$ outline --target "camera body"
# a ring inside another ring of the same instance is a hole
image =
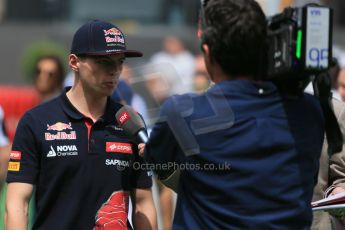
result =
[[[330,8],[312,4],[299,8],[287,8],[281,13],[273,16],[267,19],[268,33],[267,71],[266,75],[269,80],[281,78],[294,78],[304,76],[316,75],[328,70],[331,64],[332,58],[332,22],[333,12]]]

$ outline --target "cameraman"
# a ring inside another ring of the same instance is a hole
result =
[[[273,83],[264,81],[260,73],[264,68],[266,45],[266,25],[265,16],[258,3],[253,0],[209,0],[204,8],[201,44],[208,73],[216,85],[200,96],[190,94],[178,96],[168,99],[161,109],[161,118],[155,125],[145,149],[145,158],[156,165],[174,162],[180,166],[180,177],[177,189],[178,200],[172,229],[308,229],[311,223],[312,215],[310,204],[317,174],[324,133],[324,122],[319,102],[309,95],[304,95],[297,99],[283,99]],[[164,181],[170,179],[177,168],[156,167],[156,171],[160,179]]]

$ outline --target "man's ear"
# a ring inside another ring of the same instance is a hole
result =
[[[78,72],[79,70],[79,61],[78,57],[74,54],[70,54],[69,57],[69,66],[74,72]]]

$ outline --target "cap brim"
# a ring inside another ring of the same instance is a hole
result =
[[[142,57],[143,55],[144,54],[138,51],[132,50],[125,50],[123,51],[118,51],[104,52],[100,52],[84,53],[87,55],[103,56],[107,55],[120,54],[124,54],[126,58],[127,56],[128,58],[137,57]]]

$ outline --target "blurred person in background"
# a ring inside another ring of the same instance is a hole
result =
[[[327,140],[325,139],[320,159],[320,166],[318,176],[318,181],[314,188],[313,201],[316,201],[345,191],[345,142],[344,142],[342,151],[329,156],[328,151],[327,153],[328,147]],[[332,62],[332,66],[328,71],[331,82],[332,97],[332,105],[342,133],[343,135],[343,141],[345,141],[345,104],[341,99],[340,95],[337,91],[337,86],[339,89],[339,82],[340,65],[335,57]],[[314,230],[338,230],[345,229],[345,225],[341,218],[336,217],[337,211],[330,211],[331,215],[327,212],[313,212],[313,223],[311,229]]]
[[[325,140],[320,160],[320,166],[318,178],[318,182],[314,189],[313,202],[330,196],[345,192],[345,142],[343,144],[343,148],[341,152],[333,154],[330,157],[327,151],[328,146]],[[344,214],[340,212],[343,210],[329,210],[329,212],[321,211],[314,213],[313,221],[312,230],[341,230],[345,229]],[[334,110],[336,116],[343,135],[343,140],[345,141],[345,103],[334,98],[332,102]]]
[[[151,66],[152,70],[156,75],[147,82],[147,86],[148,90],[152,92],[151,95],[156,95],[156,91],[164,89],[163,95],[159,96],[158,100],[161,100],[165,98],[174,94],[180,94],[190,92],[192,91],[192,81],[194,70],[194,58],[192,54],[187,50],[182,42],[178,37],[174,36],[169,36],[164,39],[163,44],[163,50],[157,53],[152,56],[149,62],[149,66]]]
[[[58,96],[61,92],[63,88],[63,83],[65,75],[64,69],[63,65],[61,61],[58,56],[52,55],[45,55],[38,58],[35,65],[34,85],[38,95],[40,103],[42,103],[51,99]]]
[[[144,100],[139,94],[135,93],[131,86],[125,81],[121,79],[120,78],[118,85],[116,89],[112,95],[112,99],[115,101],[120,103],[124,105],[129,105],[133,107],[136,111],[140,113],[145,121],[150,119],[149,118],[146,104]]]
[[[175,167],[156,169],[156,173],[163,182],[169,183],[178,174],[180,180],[172,186],[178,193],[177,204],[172,229],[310,229],[312,218],[311,201],[319,165],[319,160],[324,137],[324,123],[320,103],[313,96],[306,94],[297,99],[286,98],[271,81],[264,81],[262,57],[266,56],[267,42],[266,16],[255,0],[209,0],[201,14],[201,45],[208,72],[215,85],[205,93],[195,97],[185,94],[169,98],[161,107],[161,116],[153,128],[143,156],[151,164],[173,164],[181,167],[180,171]],[[213,171],[208,165],[213,165]]]
[[[116,90],[114,91],[113,98],[115,101],[119,101],[122,99],[126,99],[123,101],[127,104],[132,106],[135,110],[141,114],[145,121],[149,121],[148,109],[145,101],[143,97],[133,89],[132,85],[134,80],[134,72],[132,68],[129,64],[124,64],[119,83]]]
[[[129,204],[129,196],[133,202],[133,224],[135,229],[156,229],[156,214],[151,194],[152,178],[140,165],[144,162],[137,154],[138,144],[134,137],[126,135],[117,122],[115,116],[122,105],[113,101],[110,97],[117,84],[125,58],[143,56],[140,52],[126,49],[124,34],[113,24],[97,20],[93,20],[83,25],[74,33],[69,59],[69,65],[75,76],[74,84],[54,99],[42,104],[27,112],[20,120],[13,143],[12,150],[16,155],[11,156],[8,169],[5,225],[7,229],[27,229],[28,202],[35,187],[36,189],[36,215],[33,229],[48,229],[52,230],[71,229],[132,229],[128,218]],[[134,163],[139,163],[138,168],[134,168]]]
[[[193,89],[195,93],[200,94],[204,92],[210,87],[211,83],[211,81],[205,65],[205,62],[202,54],[198,55],[197,55],[195,59],[195,72],[193,78]]]
[[[195,58],[194,65],[194,71],[197,72],[206,72],[207,74],[207,71],[204,59],[202,54],[198,54]]]
[[[9,155],[10,149],[9,150],[10,145],[5,126],[5,122],[4,120],[5,116],[3,108],[0,105],[0,190],[1,192],[2,185],[6,176],[7,170],[7,164],[9,159]]]
[[[163,50],[153,55],[149,61],[149,65],[152,71],[146,81],[147,88],[157,104],[163,103],[167,97],[175,94],[179,94],[193,92],[194,57],[185,47],[181,39],[175,36],[169,36],[163,39]],[[163,225],[163,229],[166,230],[170,229],[171,225],[175,200],[172,190],[166,187],[158,181],[160,196],[160,202]]]
[[[132,67],[128,64],[124,64],[123,66],[123,70],[121,75],[120,78],[121,79],[125,81],[128,85],[132,85],[134,80],[133,77],[134,79],[134,73]]]
[[[194,74],[193,80],[194,92],[198,94],[204,93],[210,86],[211,81],[210,83],[209,74],[208,76],[207,72],[201,72],[199,71]]]
[[[198,10],[200,6],[200,1],[198,0],[165,0],[161,1],[161,3],[162,8],[161,13],[161,21],[164,22],[172,24],[182,23],[187,25],[191,25],[193,26],[197,22],[198,14]]]
[[[5,190],[3,191],[4,180],[5,180],[7,172],[8,162],[10,154],[10,144],[9,140],[5,126],[4,117],[4,112],[1,106],[0,107],[0,197],[1,201],[3,196],[4,197]],[[1,202],[0,215],[3,216],[2,209],[3,202],[2,204]]]

